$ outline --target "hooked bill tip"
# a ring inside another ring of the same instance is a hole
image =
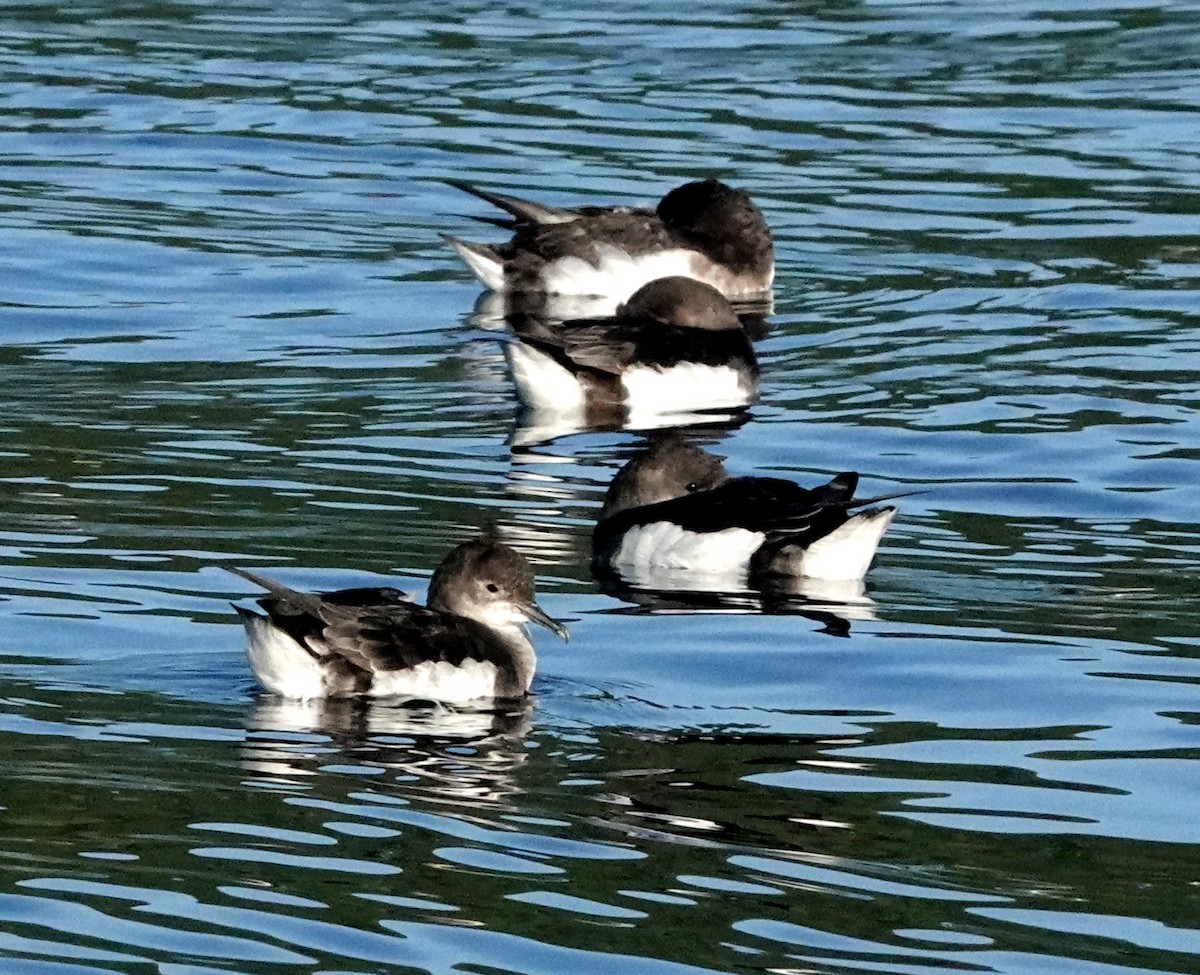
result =
[[[521,608],[529,620],[544,626],[558,636],[565,642],[569,642],[569,632],[565,624],[552,618],[541,609],[535,602]]]

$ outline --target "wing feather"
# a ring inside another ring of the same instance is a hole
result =
[[[511,654],[504,642],[485,626],[473,620],[412,603],[404,593],[392,588],[350,589],[318,594],[304,593],[249,571],[227,567],[231,571],[271,593],[257,601],[274,624],[322,658],[332,655],[356,669],[372,674],[399,671],[426,663],[446,662],[457,667],[469,659],[491,662],[504,671],[513,669]]]
[[[526,223],[536,225],[552,225],[577,220],[581,214],[575,210],[555,207],[520,198],[485,190],[464,181],[449,178],[446,183],[485,201],[513,216],[518,223]]]
[[[731,528],[740,528],[763,533],[770,540],[787,539],[790,543],[806,545],[835,529],[847,519],[847,510],[857,505],[852,498],[858,479],[857,474],[848,472],[839,475],[830,482],[814,489],[806,489],[786,479],[761,477],[733,478],[712,489],[657,503],[623,511],[597,525],[595,543],[597,552],[604,552],[630,528],[662,521],[669,521],[690,532],[716,532]]]

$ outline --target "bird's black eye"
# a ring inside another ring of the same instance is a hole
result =
[[[686,491],[689,493],[693,493],[699,490],[700,485],[696,482],[691,482],[686,485]]]
[[[494,583],[489,583],[486,587],[489,592],[494,593],[499,592],[499,587]]]

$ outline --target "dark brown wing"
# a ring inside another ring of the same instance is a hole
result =
[[[632,365],[663,369],[686,363],[744,369],[750,376],[757,376],[758,366],[752,344],[742,329],[714,331],[678,327],[657,323],[624,322],[613,319],[568,322],[555,325],[528,320],[513,324],[514,335],[550,354],[573,373],[583,369],[618,378]]]
[[[746,477],[730,479],[717,487],[654,504],[625,510],[597,524],[594,536],[595,554],[604,559],[626,531],[636,527],[662,521],[674,522],[686,531],[705,533],[740,528],[765,534],[769,540],[786,538],[792,544],[807,545],[834,530],[848,519],[847,510],[856,504],[852,499],[859,475],[850,472],[840,474],[829,483],[810,490],[784,479],[761,477]]]
[[[348,589],[319,594],[304,593],[259,575],[230,567],[229,570],[272,593],[257,601],[275,625],[320,657],[335,656],[366,673],[393,672],[428,662],[445,662],[457,666],[469,659],[491,662],[505,674],[514,670],[510,650],[503,640],[483,625],[469,619],[409,602],[403,592],[390,588]]]
[[[514,284],[533,283],[546,265],[563,258],[576,257],[594,265],[598,264],[604,247],[614,248],[635,256],[679,245],[678,241],[655,214],[645,210],[618,209],[583,215],[571,222],[552,224],[517,224],[512,241],[496,249],[505,259],[505,271]]]
[[[490,662],[501,668],[511,668],[511,654],[506,644],[485,626],[469,619],[410,603],[385,606],[347,607],[322,626],[318,636],[334,653],[356,661],[373,672],[393,672],[431,662],[443,662],[459,667],[469,659]]]
[[[542,325],[537,328],[529,328],[529,322],[514,325],[513,331],[518,338],[550,355],[573,374],[585,369],[612,377],[618,377],[635,358],[637,353],[636,335],[611,321],[565,325]]]
[[[610,324],[589,324],[562,328],[560,333],[566,355],[579,366],[618,377],[638,357],[638,337],[635,331],[622,327],[615,327]]]
[[[446,183],[487,202],[510,215],[511,219],[477,218],[500,226],[514,227],[527,224],[540,225],[561,223],[576,219],[582,211],[556,207],[521,198],[482,189],[464,181],[456,179],[447,179]],[[595,208],[585,208],[594,211]]]

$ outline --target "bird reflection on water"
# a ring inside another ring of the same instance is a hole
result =
[[[662,588],[632,586],[613,574],[598,578],[599,590],[627,604],[611,611],[620,614],[650,615],[706,612],[801,616],[820,624],[819,631],[835,636],[850,636],[852,622],[875,621],[874,601],[864,593],[861,583],[853,585],[839,583],[846,591],[834,592],[826,589],[830,584],[815,580],[780,577],[756,589],[729,590],[688,588],[695,585],[695,577],[692,573],[682,587],[672,587],[664,578]]]
[[[334,767],[355,772],[352,781],[381,774],[432,794],[425,796],[447,802],[498,803],[519,792],[511,775],[528,757],[523,742],[531,727],[532,703],[529,699],[509,702],[493,710],[458,709],[434,704],[396,704],[355,698],[291,701],[265,695],[257,698],[247,723],[248,737],[242,748],[242,764],[262,787],[284,791],[309,788],[305,783]]]

